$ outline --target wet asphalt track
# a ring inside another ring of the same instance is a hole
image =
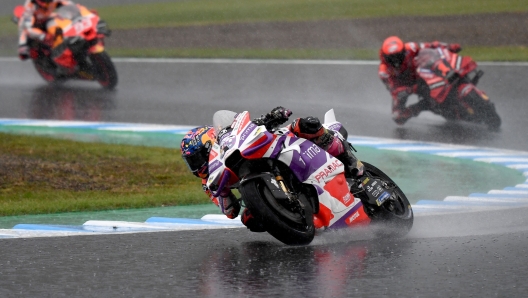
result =
[[[528,226],[525,209],[450,215],[417,217],[409,238],[394,240],[371,240],[367,233],[327,233],[318,237],[309,247],[285,247],[266,234],[251,233],[244,230],[222,230],[18,239],[1,239],[0,246],[0,295],[16,297],[107,297],[111,296],[140,297],[174,296],[179,297],[246,297],[250,296],[365,297],[399,296],[406,297],[520,297],[525,295],[528,266]],[[527,66],[485,65],[481,87],[490,95],[503,119],[503,128],[498,132],[489,132],[482,127],[466,124],[447,124],[440,118],[426,113],[400,128],[390,121],[388,96],[377,78],[375,65],[262,64],[258,63],[199,63],[170,60],[164,63],[127,62],[115,59],[121,80],[115,93],[102,92],[95,83],[68,83],[60,88],[47,88],[29,64],[3,59],[0,63],[1,117],[88,120],[174,124],[207,124],[215,109],[251,110],[256,115],[280,104],[293,109],[295,117],[310,114],[321,115],[332,106],[353,134],[404,139],[445,142],[519,150],[528,148],[525,130],[528,126],[527,85],[520,82],[528,73]]]

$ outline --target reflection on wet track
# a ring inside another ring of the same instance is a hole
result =
[[[29,119],[69,120],[68,121],[80,120],[87,121],[100,121],[104,119],[103,114],[115,108],[114,100],[115,92],[109,91],[102,89],[86,89],[77,87],[63,86],[44,85],[33,90],[27,114]]]
[[[520,297],[526,294],[528,223],[526,207],[504,210],[417,217],[411,234],[405,239],[385,239],[355,238],[346,234],[328,234],[308,247],[285,247],[268,235],[233,229],[45,238],[7,239],[0,240],[1,264],[0,295],[37,296],[195,296],[206,297],[289,296],[326,297],[351,296],[396,297],[465,296]],[[0,61],[1,118],[67,119],[195,125],[209,123],[212,113],[218,109],[246,109],[261,115],[276,105],[291,107],[296,116],[321,115],[329,108],[336,108],[338,119],[349,119],[344,123],[353,135],[452,143],[526,151],[528,145],[525,131],[528,126],[528,84],[520,84],[518,78],[528,77],[528,67],[482,64],[486,74],[480,83],[491,97],[504,121],[500,132],[488,132],[474,125],[451,124],[426,113],[398,128],[390,118],[390,99],[377,77],[375,64],[344,65],[202,63],[182,62],[150,63],[118,61],[116,66],[122,79],[116,93],[101,98],[97,86],[67,83],[63,86],[68,92],[49,90],[29,64],[12,61]],[[416,177],[430,181],[435,177]],[[437,175],[450,175],[439,171]]]

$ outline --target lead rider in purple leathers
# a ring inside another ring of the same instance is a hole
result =
[[[228,187],[220,191],[216,198],[206,185],[207,178],[209,173],[208,169],[209,153],[215,140],[213,127],[207,126],[202,126],[193,129],[186,134],[181,143],[181,150],[183,159],[195,176],[202,178],[202,186],[204,191],[210,198],[214,204],[218,206],[227,217],[232,219],[238,216],[241,207],[236,197]],[[356,178],[363,174],[363,165],[353,154],[351,145],[342,137],[340,133],[326,128],[322,125],[318,118],[309,116],[309,117],[295,119],[287,128],[298,137],[308,139],[341,161],[345,167],[345,176],[352,178]],[[269,113],[253,120],[256,125],[264,125],[268,131],[272,131],[287,121],[292,112],[280,106],[275,108]],[[258,232],[263,232],[265,231],[261,224],[256,221],[246,207],[241,216],[242,223],[248,227],[251,231]]]

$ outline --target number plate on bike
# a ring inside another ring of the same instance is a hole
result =
[[[373,203],[375,203],[379,206],[381,206],[390,196],[390,195],[381,184],[379,180],[366,177],[366,178],[362,180],[363,187],[369,197],[369,201]]]

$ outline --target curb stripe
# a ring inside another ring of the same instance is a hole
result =
[[[38,237],[85,234],[146,232],[169,230],[178,230],[222,228],[239,228],[243,226],[239,220],[229,220],[225,216],[211,214],[198,219],[152,217],[143,222],[103,221],[88,221],[81,226],[69,226],[20,224],[11,229],[0,230],[0,238],[27,237]],[[506,167],[520,171],[524,176],[528,177],[528,152],[437,143],[367,137],[363,136],[352,136],[348,139],[352,144],[384,150],[411,152],[490,163]],[[502,190],[491,190],[487,193],[473,193],[468,196],[448,196],[442,201],[420,200],[412,206],[414,213],[419,216],[431,214],[476,211],[523,206],[528,206],[528,178],[524,183],[506,187]],[[47,120],[5,119],[0,119],[0,126],[25,128],[38,127],[80,129],[84,129],[100,131],[111,131],[179,134],[183,134],[195,126],[119,123],[89,122],[76,121],[72,122]]]

